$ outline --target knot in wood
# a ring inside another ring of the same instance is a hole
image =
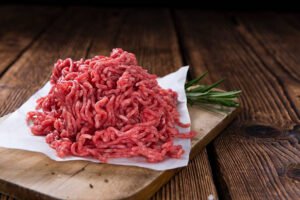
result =
[[[273,138],[278,136],[282,134],[283,133],[279,130],[273,127],[265,125],[250,125],[246,127],[245,128],[245,134],[248,136],[260,138]]]
[[[300,181],[300,165],[299,163],[297,164],[291,164],[287,167],[286,174],[287,177],[293,179],[297,181]]]
[[[300,125],[296,125],[293,127],[294,128],[288,131],[288,135],[293,137],[297,139],[299,142],[300,140]]]

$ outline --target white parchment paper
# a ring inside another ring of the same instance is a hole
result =
[[[41,97],[47,95],[51,87],[49,82],[33,95],[18,109],[3,120],[0,120],[0,147],[18,149],[42,153],[43,154],[56,161],[84,160],[94,162],[101,162],[92,158],[85,158],[72,156],[61,158],[57,156],[55,150],[49,147],[49,146],[45,141],[45,137],[32,135],[29,128],[26,123],[26,115],[28,111],[34,111],[36,104],[36,100]],[[180,159],[169,158],[164,161],[157,163],[148,163],[143,157],[129,158],[119,158],[109,159],[107,163],[121,165],[135,166],[153,169],[154,170],[166,170],[186,166],[188,163],[191,146],[190,139],[175,139],[174,143],[182,145],[185,152]],[[177,108],[180,113],[180,120],[184,123],[190,123],[190,119],[187,107],[185,91],[184,86],[186,79],[188,69],[188,65],[187,67],[182,67],[177,71],[158,79],[158,82],[161,87],[167,89],[172,89],[178,93],[178,106]],[[181,133],[190,131],[190,128],[183,129],[179,128]]]

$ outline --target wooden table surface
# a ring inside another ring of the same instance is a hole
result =
[[[243,93],[240,99],[242,108],[241,113],[233,123],[185,168],[174,177],[153,196],[153,200],[200,199],[207,199],[211,193],[217,199],[300,199],[300,193],[300,41],[300,15],[296,13],[254,12],[219,12],[157,8],[146,9],[126,8],[121,9],[81,7],[42,7],[0,6],[0,117],[15,110],[35,91],[45,83],[49,77],[54,62],[59,58],[71,57],[75,59],[102,54],[107,55],[113,47],[119,47],[135,53],[141,65],[147,68],[153,73],[164,75],[183,65],[191,65],[189,78],[193,78],[205,71],[210,71],[206,83],[227,77],[222,89],[242,89]],[[13,198],[0,193],[0,200]]]

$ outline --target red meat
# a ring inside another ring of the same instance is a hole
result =
[[[34,135],[41,135],[46,136],[46,142],[57,151],[57,156],[64,157],[70,155],[92,157],[104,162],[109,158],[143,156],[150,162],[158,162],[170,157],[179,159],[184,152],[181,146],[172,144],[175,137],[188,138],[193,137],[193,132],[183,134],[178,132],[175,126],[189,127],[189,124],[182,124],[179,120],[179,114],[176,108],[177,102],[177,93],[171,90],[162,89],[158,84],[155,75],[150,74],[144,69],[138,65],[134,55],[120,49],[114,49],[109,57],[97,56],[91,59],[75,61],[69,58],[65,60],[58,60],[54,67],[51,78],[52,87],[48,95],[39,99],[37,103],[37,110],[27,113],[27,120],[32,122],[31,131]]]

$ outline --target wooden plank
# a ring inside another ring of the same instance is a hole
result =
[[[55,23],[34,43],[32,47],[25,52],[6,73],[0,80],[0,84],[1,88],[0,93],[0,115],[6,114],[12,111],[21,105],[29,96],[46,82],[49,78],[53,65],[58,58],[63,58],[70,57],[77,59],[85,57],[88,49],[91,44],[91,40],[95,33],[93,25],[95,24],[95,17],[97,17],[99,23],[101,17],[105,17],[103,12],[100,10],[86,8],[84,9],[75,7],[67,10],[61,18]],[[99,26],[104,25],[101,22]]]
[[[210,71],[210,79],[215,81],[222,77],[228,77],[224,88],[231,89],[238,88],[244,90],[241,98],[242,112],[234,123],[214,142],[213,157],[218,173],[218,186],[222,189],[220,195],[222,199],[298,199],[300,195],[299,174],[298,175],[300,156],[300,147],[298,142],[299,126],[299,119],[293,106],[294,101],[288,98],[286,88],[293,78],[287,71],[283,72],[286,81],[282,82],[274,71],[282,70],[275,61],[257,48],[266,42],[266,38],[270,37],[269,27],[264,29],[265,38],[258,42],[253,46],[251,40],[240,31],[242,25],[234,18],[214,13],[201,13],[189,10],[190,11],[178,11],[176,16],[179,24],[179,28],[188,60],[194,68],[195,76],[205,70]],[[291,35],[276,33],[282,39],[273,41],[272,45],[276,46],[284,43],[289,53],[298,52],[288,47],[293,40],[287,38]],[[271,22],[274,18],[267,18],[260,16],[253,21],[253,27],[244,30],[253,37],[252,32],[257,29],[255,25],[263,21]],[[288,27],[283,24],[278,29],[282,30]],[[290,69],[297,70],[289,65]]]
[[[211,195],[216,199],[218,198],[214,183],[211,179],[212,179],[212,175],[211,168],[206,166],[210,165],[207,154],[206,149],[200,152],[191,160],[186,168],[182,169],[180,173],[177,174],[150,199],[157,200],[179,200],[202,199],[208,199],[208,196]]]
[[[3,194],[0,193],[0,200],[15,200],[13,197]]]
[[[62,9],[58,7],[43,7],[31,6],[27,7],[21,6],[1,6],[0,9],[0,50],[0,77],[10,65],[12,65],[33,43],[47,28],[61,13]]]
[[[263,55],[263,61],[270,70],[280,81],[292,106],[297,116],[293,118],[296,122],[300,116],[300,100],[299,102],[300,90],[299,84],[300,78],[300,71],[298,70],[300,61],[300,49],[297,44],[300,42],[300,25],[299,21],[300,17],[299,15],[267,13],[263,13],[259,15],[240,14],[235,17],[240,24],[238,30],[243,36],[255,51],[258,54]],[[291,24],[284,20],[286,16],[291,22]],[[259,20],[259,18],[264,18],[267,20]],[[272,67],[273,64],[277,67]]]
[[[180,169],[169,170],[165,171],[155,171],[143,168],[92,163],[85,161],[59,162],[53,161],[41,154],[26,151],[7,149],[0,149],[3,154],[0,158],[0,165],[1,169],[0,178],[0,189],[19,198],[30,199],[101,199],[105,200],[114,199],[147,199],[151,196]],[[233,108],[226,108],[193,106],[189,108],[192,126],[192,129],[198,133],[192,141],[192,150],[190,156],[190,160],[194,157],[233,120],[237,113],[237,109]],[[183,195],[189,198],[197,197],[193,194],[189,192]],[[177,187],[181,193],[187,191],[188,188]],[[206,178],[212,178],[208,176],[198,177],[204,179]],[[81,169],[77,169],[79,165],[83,165]]]
[[[167,73],[182,65],[177,43],[177,39],[169,17],[169,13],[165,10],[156,11],[142,10],[137,13],[135,10],[106,12],[92,10],[71,9],[40,38],[14,65],[5,75],[0,81],[3,89],[0,93],[1,102],[0,111],[2,115],[11,111],[17,107],[48,79],[52,64],[57,58],[70,56],[74,58],[84,57],[89,51],[91,56],[100,53],[108,53],[112,47],[120,46],[125,49],[134,51],[137,55],[142,65],[146,65],[150,71],[162,75]],[[217,197],[211,174],[209,164],[206,153],[202,152],[194,162],[181,173],[174,178],[159,194],[157,198],[161,195],[161,199],[169,199],[165,194],[172,194],[171,197],[179,198],[185,195],[178,189],[183,182],[185,183],[185,191],[192,197],[200,197],[207,198],[208,194],[212,194]],[[76,174],[80,175],[81,170],[85,168],[85,163],[80,162],[74,163],[66,176],[60,177],[59,181],[67,180],[65,177]],[[38,165],[42,168],[47,165],[46,161],[40,160]],[[150,191],[151,194],[158,189],[163,182],[158,184]],[[28,74],[32,79],[24,79],[24,74]],[[70,21],[70,15],[76,13],[74,17]],[[172,173],[169,173],[165,181],[169,179]],[[185,174],[190,174],[187,180]],[[145,30],[145,23],[149,30]],[[187,188],[196,188],[192,191]],[[24,179],[26,175],[19,177]],[[206,178],[198,180],[202,176]],[[88,17],[84,14],[88,12]],[[156,30],[162,30],[160,33]]]

